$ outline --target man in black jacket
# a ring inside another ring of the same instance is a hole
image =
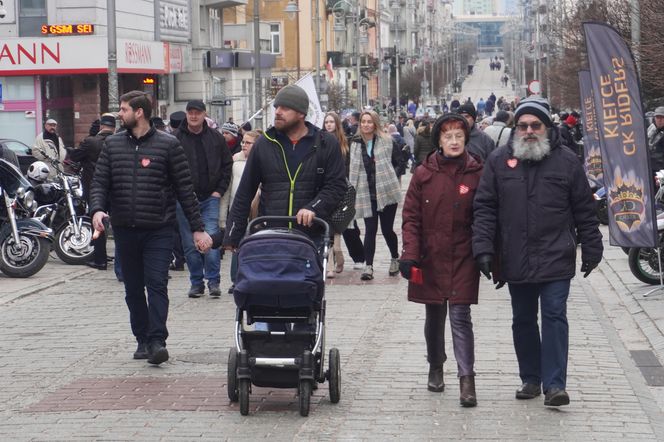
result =
[[[552,125],[548,102],[541,98],[528,98],[520,102],[515,114],[515,133],[506,146],[500,147],[489,156],[474,200],[473,253],[483,274],[490,278],[493,264],[498,264],[494,276],[498,288],[508,282],[513,312],[513,337],[522,385],[516,392],[517,399],[532,399],[545,391],[545,406],[557,406],[569,404],[569,397],[565,391],[568,353],[568,328],[566,309],[571,279],[575,274],[577,241],[581,243],[582,261],[581,270],[586,278],[601,261],[603,248],[594,200],[583,169],[574,153],[561,143],[558,132]],[[542,334],[538,327],[538,301],[541,302]]]
[[[186,119],[174,134],[180,142],[185,152],[191,173],[194,191],[198,200],[201,216],[208,234],[215,234],[219,229],[220,200],[228,188],[233,160],[223,135],[209,127],[206,121],[206,106],[201,100],[191,100],[186,107]],[[176,211],[185,258],[190,275],[191,287],[187,294],[191,298],[199,298],[205,291],[205,279],[207,279],[209,296],[218,298],[221,294],[220,285],[220,252],[217,248],[203,254],[196,250],[191,234],[192,230],[180,205]]]
[[[95,135],[87,137],[82,141],[78,149],[72,149],[68,150],[69,157],[74,161],[80,162],[82,167],[82,180],[83,194],[86,201],[90,204],[90,190],[97,161],[102,150],[105,144],[105,139],[115,132],[116,120],[112,114],[103,114],[99,121],[99,130]],[[107,266],[106,243],[106,236],[103,232],[99,237],[91,241],[94,248],[93,259],[85,264],[100,270],[106,270]]]
[[[296,216],[299,225],[311,226],[315,217],[326,219],[332,214],[346,191],[345,167],[338,142],[335,137],[304,121],[308,111],[309,100],[305,91],[297,85],[289,85],[280,90],[274,101],[275,113],[274,126],[255,142],[247,161],[227,222],[224,246],[228,249],[235,249],[244,235],[252,200],[260,184],[261,190],[259,215]],[[315,148],[317,138],[319,142]]]
[[[112,209],[112,223],[116,246],[121,263],[132,331],[138,343],[134,359],[147,359],[150,364],[159,364],[168,360],[169,354],[165,347],[168,334],[166,323],[169,303],[167,291],[168,271],[173,243],[173,224],[175,220],[175,200],[179,201],[192,228],[194,241],[201,250],[211,246],[211,240],[204,230],[192,184],[187,159],[179,142],[175,137],[157,130],[148,123],[153,108],[149,96],[142,91],[132,91],[120,97],[121,107],[118,115],[126,131],[109,136],[98,160],[91,190],[91,212],[95,230],[103,232],[107,207]]]

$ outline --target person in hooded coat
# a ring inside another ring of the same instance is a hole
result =
[[[400,272],[403,277],[409,280],[408,301],[425,304],[425,338],[427,346],[427,358],[430,365],[428,381],[428,390],[436,392],[444,391],[443,365],[446,360],[444,336],[445,320],[449,309],[453,345],[460,381],[460,404],[465,407],[474,407],[477,403],[474,380],[474,339],[470,306],[478,303],[479,271],[472,254],[473,199],[480,180],[482,167],[480,159],[467,151],[466,146],[470,138],[470,128],[465,118],[457,114],[448,114],[438,119],[433,126],[431,138],[436,150],[430,153],[415,171],[406,194],[402,214],[403,251],[400,261]],[[415,275],[421,271],[421,284]]]

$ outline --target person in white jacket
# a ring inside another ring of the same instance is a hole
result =
[[[507,126],[510,118],[510,114],[502,109],[495,116],[492,124],[484,129],[484,133],[490,136],[497,148],[506,144],[507,144],[512,129]]]
[[[256,131],[245,132],[241,144],[241,150],[233,156],[233,162],[231,178],[229,185],[229,191],[225,192],[220,203],[220,209],[219,224],[221,228],[225,227],[227,216],[230,210],[244,170],[248,156],[255,142],[259,138],[260,133]],[[233,252],[231,260],[230,277],[233,284],[228,291],[229,295],[233,293],[235,279],[235,275],[237,271],[237,254]],[[260,189],[252,203],[251,218],[255,217]]]

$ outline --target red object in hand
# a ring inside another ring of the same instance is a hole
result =
[[[413,266],[412,268],[411,266],[411,276],[409,280],[409,282],[420,285],[424,284],[423,283],[423,277],[421,268]]]

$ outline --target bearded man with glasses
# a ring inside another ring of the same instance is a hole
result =
[[[574,152],[562,143],[558,130],[553,126],[548,101],[537,96],[522,100],[515,112],[515,129],[507,144],[495,150],[487,159],[474,201],[473,254],[480,270],[488,279],[493,276],[497,289],[508,283],[513,313],[512,332],[522,385],[516,392],[516,399],[531,399],[545,392],[544,406],[568,405],[570,400],[566,390],[568,351],[568,328],[566,309],[571,280],[575,274],[577,244],[581,244],[581,271],[586,278],[600,262],[603,250],[602,239],[595,210],[595,202],[583,169]],[[542,321],[541,334],[538,323],[538,306],[541,310]]]

